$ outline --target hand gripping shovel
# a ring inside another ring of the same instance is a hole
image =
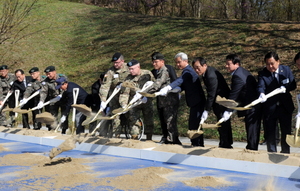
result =
[[[298,133],[300,125],[300,116],[298,116],[296,120],[295,132],[294,135],[286,135],[286,141],[289,146],[294,147],[300,147],[300,140],[298,136]],[[298,114],[300,111],[300,106],[298,98],[297,98]]]
[[[161,93],[160,92],[156,92],[152,94],[144,92],[139,92],[140,94],[146,97],[156,97],[161,95]],[[181,90],[179,88],[175,88],[169,91],[167,92],[170,93],[179,93]]]
[[[253,101],[249,104],[243,107],[228,107],[231,109],[237,110],[241,111],[251,109],[251,107],[256,105],[260,103],[262,100],[262,98],[259,98]],[[285,93],[286,89],[284,88],[278,88],[274,90],[268,94],[266,96],[267,99],[271,97],[280,93]]]
[[[0,112],[1,112],[6,102],[11,95],[12,95],[13,91],[9,91],[6,96],[2,103],[2,105],[0,105]]]
[[[36,96],[39,95],[40,91],[40,90],[37,91],[32,94],[32,95],[27,98],[27,102]],[[16,107],[21,108],[25,105],[25,104],[26,103],[22,104],[24,103],[20,104],[14,108],[18,108]]]
[[[76,115],[76,108],[73,108],[72,111],[72,126],[70,131],[70,128],[68,128],[68,131],[67,129],[66,134],[70,134],[74,135],[76,128],[76,123],[75,119]],[[79,92],[79,88],[73,88],[73,104],[76,104]]]
[[[82,123],[83,126],[93,122],[97,120],[99,118],[97,118],[98,116],[103,110],[101,107],[98,112],[97,111],[96,115],[90,117],[86,117],[88,118],[84,121]],[[106,105],[110,102],[113,97],[121,90],[121,84],[117,86],[116,87],[111,95],[106,101],[106,103],[105,101]]]
[[[39,107],[37,106],[35,107],[34,107],[28,110],[24,109],[16,108],[13,109],[13,112],[21,113],[22,114],[28,113],[35,110],[39,109]],[[44,103],[42,107],[43,107],[50,104],[51,103],[56,102],[57,100],[56,96],[55,98],[52,99]]]
[[[200,130],[202,126],[202,124],[203,124],[205,120],[203,119],[201,119],[198,129],[199,130],[188,130],[187,133],[188,138],[193,139],[194,139],[198,137],[202,134],[204,133],[202,132],[204,131]]]

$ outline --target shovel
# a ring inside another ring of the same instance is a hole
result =
[[[221,118],[217,123],[213,124],[202,124],[202,128],[205,129],[203,128],[210,129],[214,129],[220,127],[220,125],[223,121],[224,123],[224,118]]]
[[[237,110],[241,111],[251,109],[251,107],[256,105],[260,103],[262,100],[262,98],[259,98],[253,101],[249,104],[243,107],[228,107],[231,109]],[[278,88],[274,90],[273,91],[266,95],[266,99],[270,98],[271,97],[280,93],[285,93],[286,89],[284,88]]]
[[[32,94],[32,95],[27,98],[27,102],[36,96],[40,93],[40,90],[37,91]],[[18,107],[21,108],[26,104],[19,104]]]
[[[144,92],[139,92],[140,94],[146,97],[156,97],[161,95],[161,93],[160,92],[156,92],[152,94]],[[175,88],[169,91],[167,92],[170,93],[179,93],[181,90],[177,88]]]
[[[300,125],[300,115],[298,118],[297,116],[296,122],[295,131],[294,135],[286,135],[286,141],[289,146],[294,147],[300,147],[300,140],[298,136],[298,133]],[[297,97],[298,113],[300,112],[300,106],[298,98]]]
[[[201,119],[198,129],[199,130],[188,130],[187,133],[188,138],[193,139],[197,138],[198,137],[204,133],[202,132],[204,131],[200,130],[202,126],[202,124],[203,124],[205,120],[203,119]]]
[[[20,91],[21,90],[15,90],[14,94],[15,92],[15,107],[18,107],[19,100],[18,102],[19,99]],[[15,118],[17,118],[18,114],[19,113],[15,112]]]
[[[0,105],[0,110],[1,112],[6,102],[11,95],[12,95],[13,91],[9,91],[6,96],[2,103],[2,105]]]
[[[72,111],[72,125],[71,129],[69,128],[67,129],[66,134],[71,134],[73,135],[76,129],[76,123],[75,119],[76,115],[76,108],[73,108]],[[73,88],[73,104],[76,104],[79,92],[79,88]]]
[[[101,107],[98,112],[97,111],[96,115],[89,117],[87,117],[85,121],[82,122],[83,127],[84,126],[97,120],[99,118],[97,118],[98,116],[103,110]],[[121,86],[119,85],[117,86],[116,87],[111,95],[106,101],[106,103],[105,101],[106,105],[110,102],[113,97],[121,90]]]
[[[88,107],[84,104],[74,104],[71,106],[80,112],[84,114],[83,115],[90,117],[92,115],[92,111],[91,108]]]

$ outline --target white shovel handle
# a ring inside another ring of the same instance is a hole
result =
[[[266,99],[270,98],[271,97],[280,93],[285,93],[286,89],[282,88],[278,88],[274,90],[266,95]],[[253,101],[249,104],[244,107],[246,108],[250,108],[248,107],[254,106],[260,103],[262,100],[263,99],[259,98]]]
[[[76,104],[79,92],[79,88],[74,88],[73,91],[73,104]],[[75,122],[76,113],[76,109],[74,107],[73,109],[72,122]]]
[[[1,110],[4,106],[9,97],[12,95],[13,91],[9,91],[6,96],[2,103],[2,105],[0,105],[0,112]]]

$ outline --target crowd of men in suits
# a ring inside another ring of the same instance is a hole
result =
[[[19,103],[23,109],[38,107],[33,113],[33,129],[41,129],[41,124],[35,121],[35,117],[43,108],[57,118],[61,108],[61,116],[59,122],[62,128],[62,133],[65,133],[68,127],[68,116],[75,99],[77,104],[85,104],[96,112],[99,108],[109,116],[113,115],[111,111],[122,107],[126,111],[112,120],[112,131],[116,137],[120,137],[121,131],[120,127],[123,116],[131,128],[130,134],[133,139],[137,139],[138,131],[137,120],[142,112],[145,125],[146,140],[152,140],[152,136],[154,127],[153,118],[152,98],[144,96],[140,92],[155,94],[162,135],[160,143],[165,144],[181,144],[178,133],[177,122],[179,102],[179,91],[185,91],[186,104],[189,108],[188,129],[197,131],[200,121],[204,122],[212,111],[221,124],[218,130],[220,138],[219,147],[224,148],[232,148],[233,141],[230,118],[235,110],[221,105],[216,102],[217,95],[238,102],[241,108],[259,99],[259,103],[249,109],[237,112],[238,117],[244,117],[247,139],[246,149],[258,150],[261,126],[263,126],[268,152],[277,152],[276,135],[276,127],[280,123],[281,137],[281,153],[290,153],[290,148],[285,139],[287,134],[291,134],[292,127],[292,114],[295,108],[290,92],[296,89],[296,82],[289,66],[281,65],[279,57],[276,52],[270,52],[265,55],[264,61],[266,65],[258,74],[257,80],[247,69],[242,67],[240,58],[235,54],[228,54],[225,59],[225,67],[231,75],[231,82],[229,86],[222,74],[215,68],[207,64],[205,59],[201,57],[194,58],[190,66],[187,54],[181,52],[175,55],[174,60],[177,68],[183,71],[178,78],[172,65],[166,65],[164,55],[155,51],[151,56],[153,67],[152,71],[142,69],[138,60],[133,59],[126,64],[122,54],[117,52],[113,56],[111,61],[113,65],[92,86],[93,94],[89,94],[77,84],[69,81],[65,75],[56,73],[55,66],[48,66],[44,71],[47,77],[42,77],[38,67],[33,67],[29,72],[30,76],[26,76],[22,69],[16,70],[14,75],[8,72],[8,67],[4,65],[0,66],[1,81],[0,86],[0,106],[8,105],[10,107],[15,107],[14,95],[4,103],[8,94],[16,90],[20,90]],[[82,123],[87,117],[77,110],[76,117],[76,134],[84,132],[85,128]],[[6,116],[1,112],[1,125],[8,125],[14,121],[14,112],[9,112],[10,119],[6,121]],[[204,147],[203,135],[196,138],[191,139],[191,145]],[[28,114],[22,114],[23,128],[30,128],[28,121]],[[279,88],[283,91],[279,94],[269,97],[265,95]],[[295,63],[300,67],[300,52],[294,58]],[[132,82],[136,87],[121,86],[125,82]],[[27,99],[36,91],[40,93],[32,99]],[[74,88],[80,90],[75,98],[73,92]],[[100,135],[111,136],[106,129]],[[138,103],[128,111],[125,109],[133,104]],[[201,80],[206,90],[206,95],[202,89]],[[90,131],[98,124],[94,122]],[[49,130],[54,128],[47,124]]]

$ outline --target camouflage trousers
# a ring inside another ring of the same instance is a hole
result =
[[[133,108],[126,113],[126,118],[127,118],[130,131],[130,134],[133,135],[138,135],[140,126],[139,125],[138,120],[141,116],[141,112],[143,115],[143,119],[145,130],[144,134],[149,134],[150,136],[153,132],[154,127],[153,114],[153,109],[152,102],[151,100],[146,103],[139,105]]]
[[[113,133],[118,137],[121,133],[122,131],[121,120],[120,116],[118,116],[113,120],[111,121],[112,133]],[[110,109],[110,111],[108,112],[110,116],[115,114],[111,113],[114,111],[112,110],[119,109],[121,107],[119,103],[119,97],[115,97],[110,101],[109,105]],[[109,127],[107,126],[106,126],[107,128]]]

